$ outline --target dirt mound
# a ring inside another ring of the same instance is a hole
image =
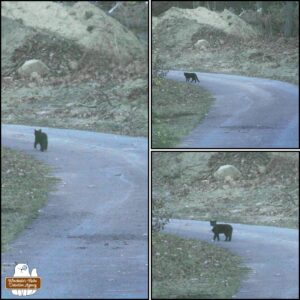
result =
[[[44,34],[50,33],[68,41],[72,41],[84,49],[96,51],[101,53],[100,59],[105,59],[110,58],[114,61],[120,63],[128,63],[139,57],[143,57],[145,51],[142,45],[135,35],[129,31],[117,21],[106,14],[100,9],[88,2],[78,2],[72,6],[66,6],[58,3],[47,1],[34,2],[26,1],[6,1],[2,3],[2,16],[19,21],[26,26],[31,27]]]
[[[164,49],[169,50],[181,48],[181,46],[190,47],[199,39],[205,39],[212,43],[211,38],[217,39],[224,38],[229,35],[233,37],[246,39],[257,35],[257,32],[250,26],[236,15],[227,10],[225,10],[221,13],[211,11],[203,7],[199,7],[195,9],[184,9],[172,7],[161,16],[157,18],[153,18],[153,26],[155,32],[159,32],[157,44]]]
[[[9,70],[15,69],[20,66],[23,62],[28,60],[32,58],[38,59],[44,62],[51,70],[51,74],[57,76],[62,76],[66,75],[71,71],[70,67],[70,63],[74,61],[78,62],[78,68],[80,67],[79,62],[81,62],[84,52],[82,48],[72,41],[67,40],[60,37],[60,36],[48,34],[36,33],[29,37],[24,39],[23,43],[20,47],[16,48],[11,57],[13,64]],[[99,66],[99,60],[95,65]]]
[[[229,11],[225,9],[222,13],[214,12],[203,7],[199,7],[194,9],[184,9],[173,7],[164,13],[162,17],[158,18],[156,25],[160,26],[159,25],[167,21],[170,25],[172,22],[175,27],[180,19],[186,19],[191,21],[195,21],[199,26],[206,25],[210,26],[212,30],[215,29],[221,30],[228,34],[238,36],[242,38],[250,38],[257,35],[257,32],[253,30],[254,29],[237,16]],[[189,31],[189,27],[185,30]]]
[[[284,38],[278,27],[271,25],[278,20],[276,10],[271,15],[265,14],[260,15],[253,11],[256,17],[255,23],[241,19],[246,15],[240,17],[226,9],[222,12],[211,11],[203,7],[192,9],[183,9],[173,7],[152,20],[153,36],[152,44],[155,51],[152,59],[156,62],[156,55],[165,64],[161,69],[209,72],[269,78],[298,84],[299,44],[298,36],[291,38]],[[210,47],[197,47],[198,40],[206,40]],[[175,2],[168,5],[177,5]]]
[[[180,58],[191,55],[193,60],[196,60],[195,54],[200,55],[208,51],[195,51],[197,41],[201,39],[206,40],[211,48],[222,45],[226,42],[232,44],[241,39],[246,40],[250,39],[258,34],[251,26],[234,14],[225,9],[222,13],[211,11],[203,7],[199,7],[194,9],[184,9],[172,7],[161,16],[153,19],[153,30],[156,42],[160,55],[166,55],[165,61],[170,57]]]
[[[2,3],[1,36],[2,45],[1,70],[3,78],[2,83],[2,112],[3,122],[43,126],[89,130],[120,134],[147,136],[148,99],[147,87],[148,71],[146,45],[142,44],[130,30],[95,5],[85,2],[64,1],[64,3],[23,1],[11,2],[6,1]],[[40,60],[50,69],[47,77],[31,76],[27,78],[18,76],[17,71],[26,61],[35,59]],[[138,9],[147,11],[141,5]],[[107,6],[111,7],[112,3]]]

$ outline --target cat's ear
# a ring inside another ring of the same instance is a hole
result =
[[[15,261],[15,266],[18,265],[18,262]]]

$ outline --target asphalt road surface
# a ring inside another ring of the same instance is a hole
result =
[[[217,246],[225,248],[234,253],[244,258],[245,265],[251,269],[250,273],[247,279],[243,282],[239,291],[233,298],[242,299],[298,299],[299,293],[299,231],[295,229],[290,229],[267,226],[259,226],[235,224],[230,223],[233,227],[232,242],[224,242],[225,236],[220,233],[220,241],[212,242],[213,234],[209,222],[186,220],[179,220],[173,219],[165,228],[165,232],[186,238],[197,239],[212,243]]]
[[[267,79],[220,74],[204,73],[196,72],[201,83],[197,83],[211,92],[216,100],[205,119],[187,136],[180,143],[177,148],[299,148],[299,91],[297,86],[288,83]],[[183,71],[169,71],[166,78],[179,81],[185,81]]]
[[[148,191],[147,140],[143,138],[135,138],[84,131],[47,128],[41,128],[48,134],[49,146],[47,153],[33,149],[34,135],[34,127],[13,125],[2,125],[2,145],[23,151],[55,167],[54,175],[62,180],[55,192],[51,192],[46,206],[42,208],[37,219],[13,241],[9,250],[2,255],[2,298],[21,298],[12,295],[11,291],[4,288],[3,277],[13,276],[15,262],[28,264],[30,271],[35,267],[42,280],[42,287],[30,298],[131,298],[148,298]]]

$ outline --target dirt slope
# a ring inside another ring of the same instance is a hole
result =
[[[101,51],[104,57],[111,57],[118,58],[119,61],[130,61],[136,56],[140,56],[143,52],[143,48],[136,36],[129,31],[117,21],[106,14],[100,9],[88,2],[78,2],[73,6],[65,6],[61,4],[49,1],[32,2],[28,1],[2,1],[2,16],[17,20],[21,20],[25,25],[44,31],[55,33],[64,38],[75,41],[79,45],[89,49]]]

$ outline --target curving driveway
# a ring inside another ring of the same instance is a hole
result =
[[[243,282],[238,293],[232,298],[243,299],[298,299],[299,293],[299,231],[295,229],[279,228],[279,227],[232,224],[233,228],[232,242],[224,242],[224,235],[220,234],[220,242],[211,242],[213,236],[209,222],[189,220],[181,220],[173,219],[166,226],[164,231],[173,234],[186,238],[199,239],[227,249],[243,258],[247,267],[251,268],[248,278]]]
[[[195,128],[188,136],[184,138],[177,148],[299,148],[299,91],[297,86],[288,83],[267,79],[230,75],[196,72],[200,81],[200,85],[208,90],[212,93],[216,100],[210,111],[202,123]],[[182,71],[169,71],[166,78],[179,81],[185,81]]]
[[[44,128],[49,137],[49,150],[43,153],[33,149],[33,127],[14,125],[2,125],[2,145],[23,151],[55,167],[54,175],[62,180],[55,192],[51,192],[46,206],[42,208],[37,219],[12,242],[11,249],[2,255],[1,298],[12,298],[12,293],[4,288],[3,277],[14,275],[14,262],[27,263],[30,269],[37,268],[37,273],[42,279],[42,288],[30,298],[132,298],[148,298],[148,192],[147,140],[143,138],[134,138],[86,131]]]

